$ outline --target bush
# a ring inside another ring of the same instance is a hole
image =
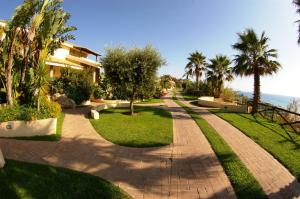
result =
[[[105,94],[104,95],[104,91],[100,88],[102,87],[96,86],[94,89],[93,96],[95,99],[99,99],[103,98]]]
[[[60,105],[45,98],[41,98],[41,104],[40,111],[37,111],[36,107],[24,106],[15,105],[13,106],[8,106],[0,107],[0,122],[15,121],[17,120],[28,121],[38,120],[50,118],[56,118],[60,115],[61,109]]]
[[[62,75],[61,78],[57,79],[58,80],[53,81],[52,86],[53,91],[61,93],[65,93],[67,97],[75,101],[76,104],[80,104],[85,101],[89,100],[93,94],[94,88],[94,87],[91,76],[92,76],[91,71],[86,70],[80,71],[82,70],[76,70],[68,68],[65,68],[61,70]]]
[[[237,92],[230,88],[224,88],[222,92],[221,97],[224,101],[228,102],[232,102],[237,100]]]
[[[7,102],[6,101],[6,92],[5,91],[1,91],[0,89],[0,104],[3,103]]]
[[[195,82],[187,81],[185,81],[182,85],[184,89],[184,93],[189,94],[187,95],[202,96],[206,96],[211,94],[211,90],[207,84],[203,82],[199,82],[199,86],[197,89],[197,86]]]

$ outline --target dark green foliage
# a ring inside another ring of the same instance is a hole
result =
[[[82,198],[87,199],[129,199],[130,197],[119,188],[107,181],[101,178],[87,174],[67,169],[50,166],[22,162],[11,160],[6,160],[7,162],[5,168],[0,170],[0,196],[4,199],[33,199],[31,198],[40,199],[78,199]]]
[[[184,95],[189,96],[193,96],[197,97],[210,95],[212,91],[211,90],[211,89],[207,83],[200,81],[197,87],[197,83],[187,80],[185,80],[182,85],[183,87],[183,89]]]
[[[104,97],[105,95],[105,94],[101,87],[100,86],[96,86],[94,89],[93,96],[95,99],[100,99]]]
[[[59,116],[61,109],[60,105],[54,102],[48,101],[47,99],[43,98],[41,100],[41,104],[40,111],[37,111],[37,109],[33,107],[29,106],[21,106],[17,105],[11,106],[1,107],[0,110],[0,122],[12,121],[19,120],[29,121],[43,119],[51,118],[55,118]]]
[[[53,92],[66,93],[67,97],[74,100],[76,104],[80,104],[85,101],[89,100],[92,97],[94,89],[94,85],[91,78],[92,74],[90,71],[86,70],[78,70],[67,68],[65,68],[61,70],[61,78],[54,80],[51,87]]]
[[[196,122],[210,143],[212,147],[223,167],[234,189],[236,194],[239,199],[266,199],[268,198],[259,184],[247,168],[221,136],[219,135],[211,125],[198,114],[194,112],[182,103],[175,98],[176,102],[186,110],[192,117]]]
[[[106,56],[104,56],[102,60],[102,64],[104,68],[106,77],[107,78],[112,89],[113,95],[120,99],[126,100],[130,100],[132,105],[134,100],[141,99],[153,96],[155,89],[155,84],[156,74],[159,67],[165,63],[161,56],[154,48],[150,46],[146,46],[145,48],[135,48],[128,50],[122,47],[112,48],[106,49]],[[133,114],[133,106],[130,106],[131,113]]]
[[[5,91],[0,90],[0,104],[3,103],[7,102],[6,101],[6,95]]]

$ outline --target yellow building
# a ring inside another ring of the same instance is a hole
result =
[[[92,78],[94,83],[97,83],[97,80],[100,74],[100,69],[101,65],[98,61],[100,54],[85,47],[80,46],[67,42],[62,43],[61,48],[56,49],[54,53],[50,56],[46,62],[49,69],[49,76],[52,78],[59,78],[61,75],[61,68],[68,67],[79,70],[88,70],[92,71]],[[6,25],[5,21],[0,21],[0,27],[4,27]],[[0,40],[4,40],[5,34],[0,32]],[[91,56],[94,56],[96,58],[94,60],[90,59]]]

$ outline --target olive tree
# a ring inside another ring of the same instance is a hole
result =
[[[130,100],[130,114],[133,115],[134,113],[134,109],[133,104],[135,100],[142,99],[146,96],[149,96],[149,93],[154,93],[155,87],[155,81],[158,68],[165,64],[165,62],[158,51],[149,45],[143,48],[137,48],[127,49],[123,47],[109,48],[106,49],[106,55],[102,59],[102,64],[104,68],[106,76],[112,88],[112,94],[119,99],[126,100]]]

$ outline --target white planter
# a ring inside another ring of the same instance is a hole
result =
[[[56,130],[57,120],[56,118],[51,118],[47,119],[32,121],[12,121],[0,123],[0,137],[23,137],[40,136],[56,134]]]

